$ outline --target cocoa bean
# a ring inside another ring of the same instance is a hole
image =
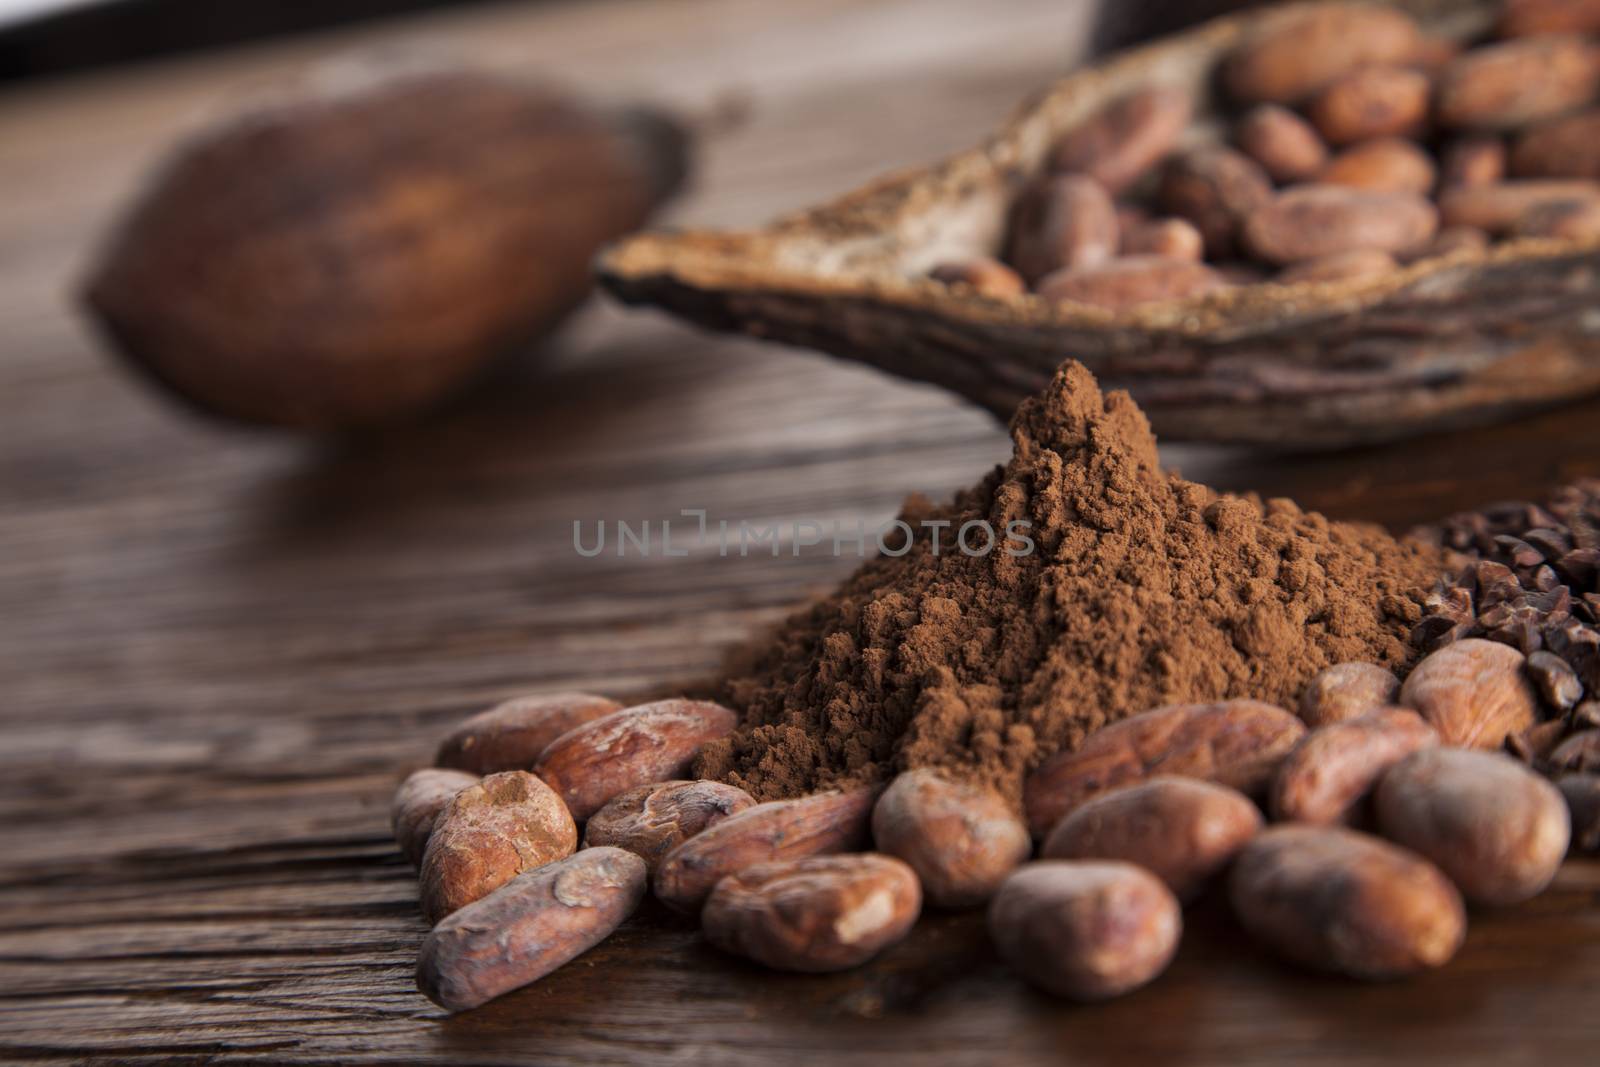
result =
[[[703,744],[732,732],[738,720],[735,712],[712,702],[672,699],[613,712],[569,731],[549,744],[535,763],[533,770],[556,790],[576,820],[585,820],[618,794],[635,787],[682,776]]]
[[[622,705],[613,700],[585,693],[568,692],[511,699],[466,720],[441,743],[435,758],[436,765],[483,775],[508,770],[529,770],[551,741],[579,725],[620,709]]]
[[[847,792],[830,792],[797,799],[762,803],[734,814],[687,840],[666,855],[655,871],[654,890],[657,897],[669,906],[683,912],[697,912],[716,883],[725,876],[763,862],[859,850],[867,843],[872,809],[878,794],[872,789],[859,789]]]
[[[953,778],[941,771],[924,768],[901,773],[878,800],[872,815],[872,832],[877,849],[905,861],[915,871],[929,902],[939,907],[958,908],[980,905],[989,899],[1007,874],[1031,855],[1032,843],[1025,825],[1002,796],[987,787]]]
[[[1566,712],[1575,707],[1584,696],[1584,685],[1573,667],[1554,653],[1540,649],[1530,654],[1525,664],[1526,673],[1544,704],[1558,712]]]
[[[1056,270],[1072,267],[1085,267],[1104,263],[1115,254],[1119,240],[1115,207],[1106,190],[1091,178],[1079,175],[1061,175],[1042,178],[1027,189],[1018,200],[1012,212],[1008,261],[1030,285]]]
[[[1435,117],[1444,126],[1476,128],[1516,128],[1590,103],[1600,87],[1600,48],[1579,35],[1553,35],[1513,40],[1470,50],[1452,61],[1440,72],[1435,93]]]
[[[1207,255],[1214,259],[1228,258],[1235,250],[1237,232],[1244,219],[1272,200],[1272,186],[1265,172],[1249,157],[1225,146],[1211,145],[1189,150],[1173,158],[1163,170],[1157,194],[1158,201],[1167,212],[1191,221],[1204,238]]]
[[[1439,733],[1443,743],[1451,746],[1500,749],[1507,735],[1520,732],[1534,723],[1537,705],[1536,696],[1523,674],[1524,655],[1506,644],[1475,638],[1459,640],[1427,656],[1415,667],[1401,689],[1400,704],[1416,709]]]
[[[1300,717],[1313,729],[1350,719],[1374,708],[1393,703],[1399,691],[1400,681],[1392,672],[1376,664],[1349,661],[1326,668],[1313,677],[1302,696],[1299,707]]]
[[[1446,873],[1470,902],[1499,905],[1516,903],[1534,897],[1551,883],[1567,850],[1570,836],[1569,814],[1561,794],[1549,782],[1505,755],[1454,749],[1435,749],[1416,752],[1385,772],[1373,798],[1377,824],[1383,835],[1431,860]]]
[[[585,847],[613,846],[625,849],[643,858],[652,874],[665,855],[684,841],[732,815],[755,805],[755,799],[737,787],[714,781],[676,780],[637,787],[617,795],[587,821],[584,834]]]
[[[1023,865],[1007,878],[990,904],[988,926],[1001,957],[1030,983],[1054,995],[1082,1001],[1098,1001],[1121,995],[1150,982],[1169,966],[1182,934],[1182,914],[1177,900],[1162,882],[1143,869],[1121,862],[1044,861]]]
[[[1046,299],[1084,304],[1115,311],[1147,304],[1191,298],[1222,288],[1225,284],[1212,268],[1193,260],[1146,256],[1129,256],[1095,267],[1062,269],[1047,276],[1037,285],[1038,295]]]
[[[1312,731],[1291,751],[1280,766],[1270,794],[1270,810],[1276,820],[1322,824],[1353,822],[1359,806],[1386,770],[1414,752],[1439,744],[1438,732],[1411,709],[1397,707],[1378,707],[1353,718]]]
[[[1413,142],[1399,138],[1379,138],[1354,145],[1333,158],[1318,178],[1321,183],[1385,192],[1428,194],[1436,184],[1437,172],[1431,156]]]
[[[1341,145],[1376,138],[1408,134],[1420,129],[1427,117],[1430,97],[1430,82],[1426,73],[1403,66],[1367,66],[1343,75],[1319,91],[1309,104],[1307,114],[1328,144]]]
[[[1576,773],[1600,773],[1600,729],[1586,729],[1571,735],[1554,748],[1549,757],[1554,774]]]
[[[1511,37],[1571,33],[1587,34],[1600,32],[1600,3],[1595,0],[1503,0],[1498,30],[1502,37]]]
[[[1049,832],[1061,818],[1093,796],[1161,774],[1211,780],[1252,794],[1265,790],[1281,760],[1305,732],[1304,724],[1284,710],[1258,701],[1234,700],[1208,704],[1172,705],[1135,715],[1092,734],[1077,750],[1059,753],[1043,762],[1024,782],[1024,806],[1030,831],[1038,838]]]
[[[707,940],[716,947],[779,970],[814,973],[836,971],[861,965],[908,934],[920,913],[921,897],[917,876],[906,863],[877,853],[807,857],[759,864],[723,877],[708,896],[700,919]]]
[[[1494,185],[1504,180],[1507,168],[1507,151],[1504,141],[1494,135],[1475,135],[1455,139],[1446,145],[1441,156],[1441,186],[1445,187]]]
[[[485,896],[523,872],[572,854],[577,844],[577,830],[569,813],[554,791],[533,775],[520,770],[494,774],[457,794],[439,815],[427,844],[420,867],[421,901],[424,916],[431,924]]]
[[[1308,180],[1321,171],[1328,159],[1327,147],[1313,127],[1293,111],[1276,104],[1262,104],[1251,109],[1238,123],[1235,129],[1235,142],[1241,151],[1255,160],[1273,180],[1286,183]]]
[[[1510,155],[1510,169],[1517,177],[1556,179],[1563,178],[1600,179],[1600,109],[1590,109],[1572,115],[1555,118],[1528,129],[1518,137]]]
[[[1443,223],[1448,226],[1469,226],[1497,235],[1508,233],[1527,212],[1541,204],[1563,201],[1600,199],[1600,182],[1575,179],[1524,179],[1483,186],[1447,188],[1440,197],[1439,208]]]
[[[1193,224],[1183,219],[1170,218],[1149,221],[1121,232],[1120,252],[1124,257],[1152,256],[1168,259],[1199,261],[1204,255],[1204,238]]]
[[[1375,64],[1402,63],[1417,53],[1420,36],[1416,23],[1407,15],[1392,8],[1365,4],[1327,5],[1267,20],[1223,61],[1222,80],[1229,93],[1242,103],[1267,102],[1294,104],[1349,71]]]
[[[1435,76],[1450,62],[1460,55],[1464,49],[1461,43],[1451,38],[1432,34],[1425,34],[1419,38],[1416,48],[1406,60],[1406,65],[1430,76]]]
[[[1292,284],[1346,281],[1385,275],[1397,269],[1398,264],[1394,257],[1385,252],[1373,249],[1355,249],[1293,264],[1278,274],[1276,281],[1285,284]]]
[[[1282,265],[1365,247],[1396,253],[1423,246],[1433,235],[1438,225],[1438,211],[1421,195],[1363,190],[1340,186],[1316,184],[1290,188],[1250,216],[1244,224],[1244,242],[1259,258]]]
[[[1281,956],[1305,966],[1364,979],[1394,978],[1445,964],[1456,953],[1465,935],[1466,918],[1461,896],[1441,871],[1420,857],[1371,836],[1347,829],[1293,824],[1269,828],[1245,846],[1235,862],[1229,883],[1233,910],[1241,925],[1254,937]]]
[[[643,860],[621,848],[588,848],[575,855],[519,875],[489,895],[457,911],[433,929],[422,944],[416,971],[417,988],[435,1003],[451,1011],[467,1010],[542,978],[603,940],[635,910],[645,891],[647,876]]]
[[[1519,237],[1550,238],[1574,241],[1592,241],[1600,237],[1600,200],[1569,200],[1544,203],[1529,209],[1517,222],[1513,229],[1513,235]]]
[[[395,838],[407,860],[415,866],[420,864],[426,845],[439,814],[459,792],[479,782],[478,776],[464,772],[444,769],[429,768],[414,772],[403,781],[396,791],[391,808],[391,824]]]
[[[1046,859],[1075,860],[1114,860],[1130,863],[1154,873],[1182,902],[1192,901],[1262,827],[1262,816],[1254,803],[1234,789],[1196,779],[1161,776],[1104,793],[1085,802],[1060,821],[1046,839],[1040,855]]]
[[[1007,265],[989,257],[976,257],[963,260],[940,264],[930,271],[930,277],[944,284],[969,288],[979,295],[999,299],[1020,295],[1026,291],[1026,285],[1020,276]]]
[[[1112,194],[1119,194],[1135,183],[1171,151],[1193,115],[1189,94],[1177,88],[1155,86],[1137,90],[1111,103],[1057,141],[1049,157],[1048,169],[1060,173],[1080,173],[1092,178]]]

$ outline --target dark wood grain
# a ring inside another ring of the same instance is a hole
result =
[[[415,993],[410,972],[422,933],[413,878],[387,835],[387,797],[402,771],[425,761],[446,725],[503,697],[542,687],[649,693],[714,670],[725,649],[846,573],[854,563],[813,551],[781,558],[579,559],[570,546],[572,520],[663,518],[693,506],[732,520],[885,519],[908,490],[946,494],[1005,457],[1006,436],[987,416],[941,393],[806,353],[698,335],[653,316],[599,308],[484,392],[420,426],[361,440],[317,443],[223,430],[178,413],[105,360],[68,300],[94,236],[163,140],[226,95],[348,44],[442,41],[497,66],[544,70],[619,99],[655,84],[714,129],[700,189],[678,215],[697,224],[743,225],[965,143],[1066,63],[1075,26],[1065,4],[1027,0],[994,14],[955,0],[885,0],[876,4],[679,1],[507,7],[391,26],[381,31],[47,86],[0,98],[0,814],[0,1059],[7,1062],[874,1063],[1581,1061],[1600,1039],[1592,992],[1600,978],[1600,870],[1572,864],[1552,892],[1526,907],[1477,916],[1463,956],[1447,970],[1406,985],[1369,987],[1305,976],[1262,959],[1212,902],[1200,905],[1176,967],[1148,990],[1101,1008],[1070,1008],[1030,993],[997,964],[975,915],[937,916],[872,967],[830,978],[772,976],[714,954],[687,924],[649,906],[615,938],[544,982],[471,1014],[449,1019]],[[1483,432],[1307,461],[1193,448],[1168,455],[1188,473],[1398,525],[1600,469],[1600,404]],[[730,127],[735,90],[748,119]]]

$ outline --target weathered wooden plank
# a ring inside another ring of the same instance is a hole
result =
[[[1364,988],[1282,971],[1245,946],[1214,904],[1203,910],[1172,974],[1135,998],[1085,1011],[1029,994],[993,959],[977,916],[938,917],[869,969],[823,979],[768,975],[710,951],[690,925],[649,906],[608,943],[545,982],[471,1015],[449,1020],[411,990],[412,955],[423,934],[412,876],[386,838],[388,791],[456,718],[527,688],[578,686],[631,695],[713,671],[725,649],[851,569],[829,555],[582,560],[570,548],[572,519],[661,519],[693,506],[736,521],[885,519],[911,489],[943,496],[1006,456],[1006,436],[988,417],[936,392],[803,353],[697,334],[652,315],[596,309],[492,389],[419,426],[364,440],[315,444],[234,432],[179,415],[108,364],[67,301],[93,235],[164,140],[218,100],[338,47],[442,42],[498,67],[548,71],[614,100],[658,88],[712,127],[701,187],[675,214],[683,222],[742,225],[968,143],[1068,60],[1083,6],[1021,0],[1001,11],[951,0],[784,4],[771,0],[610,0],[606,3],[501,5],[14,92],[0,99],[0,633],[0,1058],[8,1062],[777,1063],[969,1064],[1170,1059],[1348,1063],[1376,1056],[1560,1060],[1600,1039],[1586,993],[1600,977],[1594,867],[1570,867],[1559,891],[1528,907],[1480,917],[1457,965],[1411,986]],[[1487,434],[1307,462],[1221,452],[1174,453],[1188,472],[1398,524],[1596,469],[1600,424],[1593,406]],[[738,126],[717,117],[736,96],[748,114]]]

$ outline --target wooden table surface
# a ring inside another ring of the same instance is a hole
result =
[[[1007,455],[1004,432],[953,397],[809,354],[696,334],[655,315],[598,307],[490,390],[419,426],[359,441],[315,443],[219,428],[175,411],[107,361],[72,304],[71,286],[110,214],[170,136],[234,97],[334,52],[381,47],[448,49],[495,67],[547,72],[605,98],[653,95],[700,117],[709,137],[700,180],[676,220],[744,225],[967,143],[1077,56],[1086,4],[1023,0],[997,7],[956,0],[665,0],[488,7],[315,39],[12,91],[0,107],[0,818],[0,1060],[456,1063],[997,1063],[1493,1061],[1503,1063],[1591,1062],[1600,1042],[1600,869],[1569,864],[1555,890],[1528,906],[1477,916],[1461,957],[1445,971],[1404,985],[1364,986],[1299,974],[1264,959],[1209,901],[1194,909],[1180,959],[1154,986],[1108,1006],[1067,1007],[1031,993],[998,965],[976,915],[937,916],[867,969],[827,978],[772,976],[713,953],[686,924],[648,906],[613,939],[541,984],[452,1019],[415,993],[410,972],[421,936],[413,876],[388,838],[386,805],[394,783],[456,719],[512,694],[559,686],[636,694],[713,671],[726,647],[844,575],[853,563],[813,551],[781,558],[579,559],[571,547],[572,520],[668,518],[695,506],[733,520],[885,519],[908,490],[947,494]],[[1397,526],[1600,470],[1600,403],[1494,430],[1315,460],[1169,449],[1187,474]]]

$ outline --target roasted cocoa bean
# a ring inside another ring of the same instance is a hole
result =
[[[1416,666],[1401,688],[1399,703],[1416,709],[1439,733],[1445,745],[1498,750],[1508,735],[1525,730],[1534,723],[1538,700],[1523,673],[1524,654],[1500,642],[1471,638],[1460,640],[1428,655]]]
[[[1211,780],[1252,794],[1265,790],[1279,763],[1305,732],[1304,724],[1286,711],[1254,700],[1234,700],[1208,704],[1173,705],[1138,714],[1094,733],[1076,751],[1062,752],[1043,762],[1024,782],[1024,806],[1030,831],[1038,838],[1048,833],[1061,818],[1092,797],[1160,774]]]
[[[1294,104],[1344,74],[1365,66],[1405,62],[1417,53],[1420,36],[1416,23],[1407,15],[1391,7],[1361,4],[1330,4],[1268,19],[1225,59],[1221,75],[1226,89],[1237,100],[1245,103],[1266,102]]]
[[[1450,62],[1462,53],[1464,47],[1458,40],[1438,35],[1426,34],[1419,38],[1416,48],[1406,61],[1405,65],[1434,77]]]
[[[1031,284],[1056,271],[1067,268],[1098,266],[1114,256],[1119,242],[1115,206],[1105,189],[1092,179],[1081,175],[1056,175],[1035,182],[1019,198],[1012,213],[1008,262]]]
[[[1378,829],[1385,836],[1427,858],[1446,873],[1470,902],[1495,905],[1514,904],[1536,895],[1551,883],[1569,845],[1570,820],[1562,795],[1549,782],[1506,755],[1441,748],[1416,752],[1390,769],[1381,778],[1373,800]]]
[[[577,854],[520,875],[489,895],[457,911],[433,929],[422,944],[416,971],[417,988],[435,1003],[451,1011],[467,1010],[542,978],[603,940],[635,910],[645,891],[647,876],[643,860],[621,848],[588,848]]]
[[[946,285],[968,288],[979,295],[991,298],[1002,299],[1020,295],[1026,291],[1026,285],[1020,275],[1007,265],[989,257],[975,257],[964,260],[941,264],[930,270],[930,277]]]
[[[1058,173],[1077,173],[1089,176],[1112,194],[1119,194],[1139,180],[1171,151],[1193,115],[1189,94],[1177,88],[1156,86],[1137,90],[1113,102],[1059,140],[1050,154],[1049,169]]]
[[[1263,104],[1251,109],[1238,123],[1235,130],[1235,141],[1239,149],[1256,161],[1273,180],[1284,183],[1309,180],[1322,170],[1328,159],[1327,147],[1313,127],[1293,111],[1276,104]]]
[[[1299,707],[1300,717],[1313,729],[1353,718],[1375,708],[1394,703],[1399,691],[1400,681],[1392,672],[1377,664],[1358,662],[1348,662],[1326,668],[1313,677],[1302,695]]]
[[[1063,818],[1045,840],[1041,853],[1043,859],[1124,861],[1151,871],[1167,885],[1181,902],[1192,901],[1262,827],[1262,817],[1254,802],[1234,789],[1193,778],[1158,777],[1093,797]]]
[[[942,771],[924,768],[901,773],[878,800],[872,815],[873,839],[879,851],[905,861],[915,871],[930,904],[948,908],[970,907],[986,902],[1011,870],[1029,858],[1033,846],[1024,822],[1000,794],[984,786],[954,778]]]
[[[478,775],[447,769],[429,768],[414,772],[403,781],[396,791],[391,808],[391,823],[394,835],[404,855],[414,866],[420,864],[429,837],[439,814],[459,792],[478,783]]]
[[[1270,262],[1285,265],[1355,249],[1370,248],[1396,253],[1423,246],[1434,234],[1438,224],[1438,210],[1421,195],[1364,190],[1332,185],[1315,184],[1289,188],[1245,220],[1244,241],[1255,255]]]
[[[1492,135],[1476,135],[1458,138],[1447,144],[1441,153],[1440,184],[1445,187],[1494,185],[1504,180],[1507,168],[1507,151],[1503,139]]]
[[[988,926],[1001,957],[1030,983],[1054,995],[1082,1001],[1105,1000],[1131,991],[1155,979],[1171,963],[1182,934],[1182,914],[1177,900],[1161,881],[1140,867],[1118,862],[1043,861],[1024,865],[1008,877],[990,904]]]
[[[1540,650],[1529,654],[1524,668],[1541,700],[1546,706],[1558,712],[1567,712],[1576,706],[1583,697],[1585,689],[1575,669],[1560,657],[1546,650]]]
[[[1549,757],[1553,772],[1557,775],[1571,773],[1600,773],[1600,729],[1586,729],[1571,735],[1554,748]]]
[[[614,712],[573,729],[550,743],[537,760],[533,770],[562,797],[575,820],[587,819],[618,794],[638,786],[680,777],[689,767],[702,744],[730,733],[738,722],[736,713],[720,705],[705,701],[671,699]]]
[[[506,771],[485,777],[481,782],[458,793],[440,813],[424,852],[420,870],[422,911],[430,924],[485,896],[523,872],[570,855],[577,846],[577,830],[570,815],[555,792],[535,776],[523,771]]]
[[[1519,219],[1513,229],[1513,235],[1519,237],[1549,238],[1588,242],[1600,237],[1600,200],[1571,200],[1545,203],[1533,207]]]
[[[1399,138],[1379,138],[1354,145],[1331,160],[1318,179],[1322,183],[1376,191],[1426,195],[1433,189],[1437,178],[1436,168],[1431,156],[1413,142]]]
[[[1037,285],[1038,295],[1046,299],[1083,304],[1114,311],[1155,303],[1186,299],[1215,291],[1226,284],[1210,267],[1193,260],[1146,256],[1128,256],[1094,267],[1062,269],[1047,276]]]
[[[1552,202],[1583,200],[1600,200],[1600,182],[1583,180],[1527,179],[1482,186],[1449,188],[1440,195],[1439,208],[1442,221],[1446,226],[1469,226],[1497,235],[1506,234],[1533,208]]]
[[[1517,177],[1553,179],[1567,178],[1600,179],[1600,109],[1591,109],[1571,115],[1555,118],[1529,129],[1518,138],[1510,155],[1510,169]]]
[[[1427,117],[1430,97],[1430,80],[1424,72],[1404,66],[1367,66],[1343,75],[1319,91],[1308,106],[1308,116],[1324,139],[1334,145],[1348,144],[1373,138],[1390,137],[1412,133],[1420,129]]]
[[[921,896],[917,876],[907,864],[890,856],[871,853],[806,857],[758,864],[723,877],[708,896],[700,919],[707,940],[716,947],[779,970],[814,973],[857,967],[909,934],[920,912]]]
[[[1237,232],[1244,219],[1272,200],[1272,186],[1265,172],[1248,156],[1224,146],[1212,145],[1192,149],[1173,158],[1163,170],[1157,196],[1159,202],[1165,210],[1194,224],[1203,237],[1207,255],[1215,260],[1227,258],[1235,252]]]
[[[848,792],[823,793],[797,799],[762,803],[734,814],[687,840],[667,854],[655,871],[654,886],[655,895],[670,907],[683,912],[697,912],[719,879],[758,863],[859,850],[868,842],[871,813],[878,794],[873,790],[859,789]]]
[[[479,776],[509,770],[529,770],[543,751],[556,738],[579,725],[621,709],[621,703],[587,693],[565,692],[514,698],[466,720],[441,743],[435,759],[436,766],[463,769]]]
[[[665,855],[684,841],[732,815],[755,805],[755,799],[737,787],[714,781],[675,780],[638,787],[619,794],[591,817],[584,828],[585,847],[613,846],[625,849],[643,858],[652,873]]]
[[[1445,126],[1479,128],[1516,128],[1588,104],[1600,88],[1600,48],[1580,35],[1553,35],[1519,39],[1482,47],[1465,52],[1441,70],[1435,92],[1435,118]]]
[[[1246,845],[1236,860],[1229,881],[1234,914],[1250,934],[1283,957],[1311,968],[1367,979],[1393,978],[1440,966],[1453,957],[1465,937],[1466,918],[1461,896],[1442,872],[1421,857],[1373,837],[1349,829],[1292,824],[1269,828]]]
[[[1204,255],[1204,240],[1197,228],[1186,220],[1169,218],[1149,221],[1122,231],[1120,251],[1124,257],[1152,256],[1168,259],[1199,261]]]
[[[1502,37],[1512,37],[1571,33],[1590,34],[1600,32],[1600,0],[1503,0],[1498,30]]]
[[[1274,819],[1321,824],[1352,823],[1360,805],[1386,770],[1414,752],[1439,744],[1438,732],[1411,709],[1397,707],[1381,707],[1310,732],[1280,764],[1268,802]]]

